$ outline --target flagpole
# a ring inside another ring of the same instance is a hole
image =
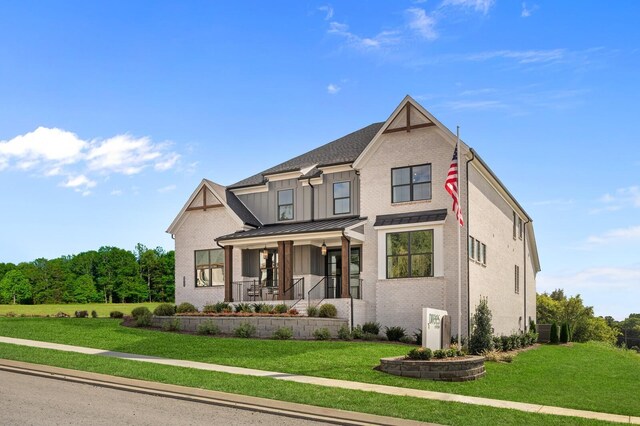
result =
[[[457,226],[458,230],[458,291],[457,304],[458,302],[457,311],[457,342],[460,346],[462,341],[461,336],[461,279],[462,281],[461,272],[461,246],[460,242],[461,236],[461,226],[458,222]],[[460,126],[457,126],[456,137],[457,165],[458,172],[456,177],[457,181],[457,187],[458,193],[460,196],[461,190],[459,179],[460,173],[461,172],[460,165],[461,152],[459,148],[460,139],[459,134]],[[461,206],[459,202],[459,208],[461,211]]]

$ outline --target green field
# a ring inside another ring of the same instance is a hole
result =
[[[73,317],[75,311],[87,310],[90,314],[92,310],[96,311],[99,317],[108,317],[110,312],[115,311],[120,311],[127,315],[130,314],[131,310],[138,306],[146,306],[152,311],[159,303],[116,303],[112,304],[98,303],[90,304],[52,304],[30,305],[6,305],[0,304],[0,316],[4,316],[8,313],[14,313],[18,315],[54,315],[59,312],[63,312]]]
[[[566,346],[544,346],[521,353],[509,364],[486,363],[487,376],[479,381],[460,383],[431,382],[393,376],[373,370],[381,357],[405,354],[410,346],[385,343],[331,341],[297,341],[249,340],[230,338],[215,338],[121,327],[118,321],[95,319],[0,318],[0,335],[69,344],[130,353],[151,355],[307,375],[438,391],[628,415],[640,416],[640,405],[637,401],[637,385],[640,381],[640,355],[595,343]]]

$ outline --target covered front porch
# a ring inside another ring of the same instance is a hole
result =
[[[224,248],[225,256],[224,287],[224,301],[231,303],[261,302],[270,304],[287,302],[291,307],[304,299],[310,305],[316,305],[326,299],[360,299],[362,295],[362,281],[360,277],[362,246],[364,239],[364,219],[352,217],[348,218],[270,225],[217,238],[217,243]],[[233,249],[241,249],[241,265],[233,265]],[[241,268],[241,280],[233,280],[234,268]]]

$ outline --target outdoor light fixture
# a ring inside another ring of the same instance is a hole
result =
[[[323,242],[323,243],[321,247],[321,252],[322,256],[326,256],[327,252],[327,247],[324,241]]]
[[[262,256],[264,260],[267,260],[268,256],[268,250],[266,246],[266,244],[262,252]]]

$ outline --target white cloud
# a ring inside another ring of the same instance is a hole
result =
[[[484,61],[494,59],[515,59],[518,63],[522,64],[541,63],[556,62],[565,58],[567,51],[564,49],[552,49],[550,50],[530,50],[520,51],[506,50],[490,51],[464,55],[459,58],[461,59],[471,61]]]
[[[115,196],[119,196],[123,194],[123,191],[121,190],[115,189],[117,190],[112,190],[110,194],[110,195]]]
[[[434,17],[428,15],[424,9],[418,8],[410,8],[405,11],[408,16],[408,27],[417,33],[423,38],[430,41],[438,38],[438,34],[435,29],[436,21]]]
[[[333,21],[329,23],[328,33],[337,35],[343,37],[351,47],[368,50],[381,48],[396,44],[400,41],[400,35],[399,31],[383,31],[372,37],[363,37],[355,34],[349,31],[349,26],[345,24]]]
[[[445,107],[454,110],[483,110],[500,109],[505,108],[508,106],[501,101],[493,100],[460,100],[458,101],[451,101],[444,104]]]
[[[640,290],[640,267],[628,267],[624,268],[610,267],[603,267],[599,268],[590,268],[571,274],[540,274],[537,280],[538,292],[549,291],[558,288],[562,288],[569,294],[588,289],[592,289],[601,291],[605,289],[629,289]]]
[[[626,228],[619,228],[611,230],[599,235],[592,235],[587,238],[587,244],[591,246],[596,245],[619,243],[629,241],[636,241],[640,242],[640,226],[633,226]]]
[[[170,185],[160,188],[157,190],[159,193],[163,193],[172,191],[176,189],[178,187],[174,184],[172,185]]]
[[[165,171],[175,167],[181,155],[169,150],[169,143],[153,143],[149,137],[136,138],[128,134],[118,135],[107,139],[83,140],[74,133],[62,129],[39,127],[33,131],[6,141],[0,141],[0,171],[11,168],[23,171],[33,171],[37,174],[46,177],[65,176],[68,180],[61,182],[61,186],[71,188],[88,196],[87,189],[97,186],[95,181],[88,178],[89,174],[99,174],[107,177],[114,173],[128,175],[136,174],[147,168],[152,167],[157,171]]]
[[[330,20],[334,15],[334,10],[332,6],[330,5],[326,5],[318,8],[318,10],[324,12],[325,14],[325,20]]]
[[[521,17],[526,18],[526,17],[530,17],[533,12],[538,9],[538,5],[535,5],[535,4],[528,8],[525,2],[523,2],[522,5]]]
[[[599,200],[604,206],[601,208],[592,209],[591,213],[597,213],[601,211],[615,211],[620,210],[625,207],[629,207],[640,208],[640,186],[629,186],[631,187],[620,188],[615,191],[616,192],[604,194]]]
[[[332,95],[337,94],[341,89],[341,87],[336,84],[335,84],[332,83],[327,86],[327,92]]]
[[[453,6],[462,8],[471,9],[475,10],[476,12],[480,12],[486,15],[494,4],[494,0],[444,0],[441,5],[441,7],[448,6]]]

